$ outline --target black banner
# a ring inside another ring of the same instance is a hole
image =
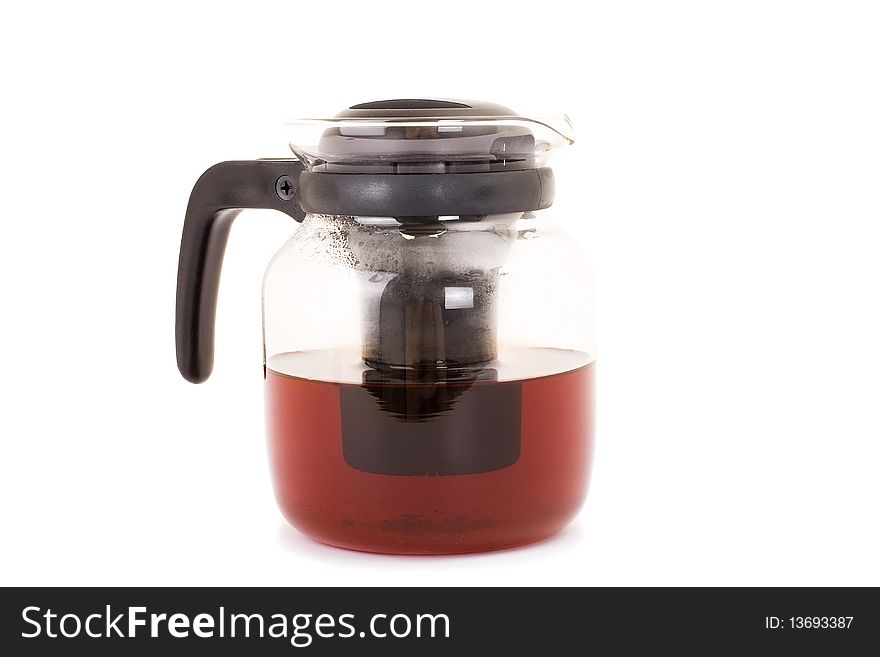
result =
[[[876,589],[806,588],[796,589],[712,588],[638,589],[289,588],[19,588],[2,590],[0,647],[5,655],[80,653],[94,655],[146,654],[177,655],[205,654],[312,655],[368,654],[407,655],[473,654],[476,650],[515,654],[628,654],[654,647],[651,652],[670,654],[712,654],[734,650],[810,654],[850,654],[880,645],[880,605]]]

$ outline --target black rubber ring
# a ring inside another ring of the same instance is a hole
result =
[[[300,174],[298,195],[301,208],[309,213],[366,216],[414,217],[452,215],[475,215],[533,211],[546,208],[552,204],[554,192],[553,170],[546,168],[496,172],[439,174],[349,174],[306,171]]]

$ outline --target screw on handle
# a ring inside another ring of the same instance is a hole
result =
[[[214,327],[219,280],[224,252],[232,222],[243,209],[272,209],[282,211],[300,222],[304,216],[297,195],[299,174],[305,168],[298,160],[259,160],[222,162],[208,169],[195,184],[188,203],[181,242],[177,286],[176,315],[176,346],[178,367],[184,378],[193,383],[201,383],[209,377],[213,367]]]

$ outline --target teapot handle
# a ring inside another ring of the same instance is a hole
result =
[[[274,209],[285,213],[300,222],[304,217],[297,194],[299,174],[305,169],[302,162],[290,159],[265,159],[261,160],[222,162],[211,167],[198,179],[191,193],[186,212],[179,257],[176,305],[176,349],[178,367],[185,380],[200,384],[210,376],[213,366],[215,312],[222,261],[232,222],[243,209]]]

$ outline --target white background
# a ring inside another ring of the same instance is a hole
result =
[[[880,15],[870,2],[372,2],[14,3],[2,8],[2,68],[0,281],[2,286],[0,454],[0,584],[208,584],[301,585],[370,584],[880,585],[880,256]],[[172,329],[178,241],[189,190],[201,171],[220,160],[286,155],[285,117],[334,112],[357,101],[422,95],[489,99],[523,110],[568,111],[578,130],[577,156],[559,164],[560,217],[593,257],[600,303],[598,440],[591,493],[579,518],[557,538],[530,548],[478,556],[410,559],[359,554],[315,544],[285,525],[273,501],[263,437],[260,290],[263,267],[293,228],[289,218],[265,212],[242,217],[233,230],[221,285],[215,374],[204,386],[187,385],[176,372]]]

